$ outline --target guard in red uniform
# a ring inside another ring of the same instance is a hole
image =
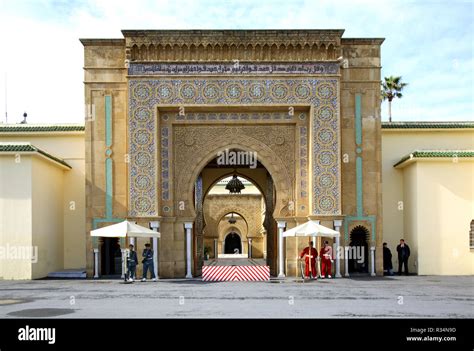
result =
[[[331,278],[332,267],[331,263],[333,259],[333,250],[331,246],[329,245],[328,241],[325,241],[323,246],[320,251],[321,261],[321,278],[324,279],[327,275],[327,278]]]
[[[317,272],[315,264],[316,263],[316,259],[318,255],[317,250],[313,247],[313,243],[311,240],[309,247],[306,247],[302,252],[300,256],[301,258],[305,257],[305,278],[309,278],[310,275],[309,264],[311,258],[311,274],[316,280],[317,278]]]

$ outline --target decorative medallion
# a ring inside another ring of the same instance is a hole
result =
[[[317,94],[320,99],[327,99],[333,97],[334,93],[334,92],[333,88],[331,84],[323,83],[319,85],[317,89]]]
[[[258,83],[253,83],[255,84],[251,84],[249,88],[249,95],[252,99],[256,100],[260,100],[264,98],[266,93],[264,84]]]
[[[144,83],[140,83],[142,84],[137,84],[134,89],[133,92],[134,97],[139,101],[144,101],[149,99],[151,95],[151,89],[149,85]]]
[[[238,84],[229,84],[226,89],[226,93],[227,97],[233,100],[236,100],[241,98],[243,92],[241,86]]]
[[[286,142],[285,141],[284,137],[282,137],[280,136],[276,138],[275,143],[277,145],[282,145]]]
[[[301,100],[305,100],[310,96],[311,92],[311,87],[307,84],[299,84],[295,86],[294,92],[296,97]]]
[[[195,144],[195,140],[194,136],[190,135],[187,135],[184,140],[184,144],[189,147],[194,145]]]
[[[334,208],[334,200],[332,197],[328,196],[322,196],[319,200],[319,206],[322,210],[326,211],[330,211],[331,210]]]
[[[135,163],[137,166],[142,168],[147,167],[150,165],[151,161],[151,157],[149,154],[149,153],[144,152],[140,152],[136,154],[135,159]]]
[[[140,107],[135,110],[135,119],[140,122],[146,122],[150,119],[151,115],[151,112],[149,108],[145,107]]]
[[[143,129],[140,129],[136,131],[134,135],[134,139],[138,145],[145,145],[149,143],[151,140],[151,135],[147,130]]]
[[[332,107],[328,106],[322,106],[318,111],[318,116],[321,120],[325,121],[329,121],[333,119],[334,115],[334,113]]]
[[[323,151],[319,153],[318,158],[319,163],[324,166],[328,166],[333,164],[335,160],[335,158],[333,153],[329,151]]]
[[[317,135],[319,141],[324,144],[327,144],[333,141],[334,135],[333,131],[331,129],[325,128],[319,131]]]
[[[189,84],[184,84],[182,85],[180,90],[180,94],[183,99],[188,100],[192,99],[196,97],[196,89],[194,85],[187,83]]]
[[[149,177],[145,175],[140,175],[135,178],[135,184],[139,190],[146,190],[150,188],[151,184],[151,181]]]
[[[205,86],[203,90],[203,95],[206,99],[213,100],[217,100],[220,96],[220,91],[219,87],[215,84],[211,83],[206,85]]]
[[[163,101],[168,101],[174,96],[174,92],[173,87],[171,84],[167,83],[162,83],[164,84],[160,84],[156,89],[157,98]]]
[[[282,84],[274,84],[272,88],[272,94],[275,99],[284,99],[287,97],[288,93],[288,88],[286,85]]]
[[[328,173],[323,173],[318,177],[318,181],[319,185],[323,188],[329,188],[333,186],[335,182],[335,178],[332,174]]]
[[[151,207],[151,203],[148,197],[145,197],[141,196],[136,199],[134,204],[136,209],[141,212],[145,213],[149,211]]]

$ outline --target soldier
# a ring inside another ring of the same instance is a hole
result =
[[[332,266],[331,264],[333,261],[333,251],[331,246],[330,246],[328,241],[324,241],[324,246],[321,248],[320,253],[322,269],[321,270],[321,278],[324,279],[327,275],[327,278],[332,278],[331,274],[332,270]]]
[[[143,273],[142,282],[146,281],[146,278],[148,269],[150,270],[152,281],[156,281],[155,273],[154,272],[153,251],[154,250],[150,249],[150,244],[146,242],[145,247],[145,248],[142,255],[143,259],[142,261],[143,265]]]
[[[313,247],[313,243],[311,240],[308,247],[307,247],[301,252],[300,257],[301,258],[305,257],[305,277],[310,278],[310,274],[315,279],[317,279],[317,273],[315,264],[317,256],[318,256],[317,250]],[[311,265],[311,270],[310,267],[310,263]]]
[[[128,281],[133,282],[136,277],[136,267],[138,263],[137,253],[134,250],[134,245],[130,244],[129,247],[129,254],[127,258],[127,262],[128,272],[129,277]]]

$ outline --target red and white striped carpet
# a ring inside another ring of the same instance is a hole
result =
[[[236,266],[222,265],[211,265],[207,266],[202,266],[202,280],[205,281],[270,281],[270,266],[256,265]]]

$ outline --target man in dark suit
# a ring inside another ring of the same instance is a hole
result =
[[[400,239],[400,243],[397,247],[398,257],[399,266],[398,273],[400,276],[402,273],[402,265],[404,265],[405,269],[405,275],[409,275],[408,268],[408,259],[410,255],[410,250],[409,246],[405,243],[404,239]]]
[[[385,272],[389,275],[393,275],[392,256],[392,254],[390,250],[387,246],[387,244],[385,241],[383,244],[383,262],[384,274]]]

